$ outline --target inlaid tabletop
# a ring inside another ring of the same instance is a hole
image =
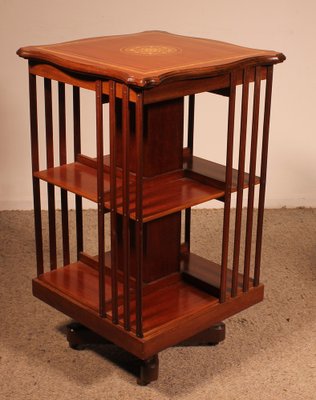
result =
[[[154,86],[166,81],[205,77],[227,72],[235,68],[248,65],[267,65],[282,62],[285,58],[283,54],[278,52],[248,48],[214,40],[182,36],[160,31],[147,31],[145,32],[132,34],[91,38],[55,44],[23,47],[18,50],[17,54],[28,59],[48,63],[77,72],[90,74],[103,77],[116,79],[138,87]]]

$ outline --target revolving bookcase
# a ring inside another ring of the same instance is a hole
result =
[[[150,31],[136,34],[93,38],[51,45],[22,47],[17,54],[29,60],[30,113],[37,268],[37,276],[33,281],[34,295],[80,323],[69,328],[68,337],[71,346],[75,347],[90,341],[109,341],[135,355],[141,360],[140,384],[146,384],[158,378],[158,352],[176,344],[217,343],[224,338],[223,320],[262,300],[264,287],[260,282],[260,269],[273,65],[286,59],[281,53],[247,48],[212,40],[180,36],[158,31]],[[227,99],[227,130],[216,135],[226,135],[225,163],[221,164],[198,157],[193,153],[195,96],[204,92]],[[191,252],[191,207],[210,200],[217,200],[224,203],[221,262],[216,263]],[[97,142],[94,158],[83,153],[81,147],[81,119],[86,110],[81,100],[82,91],[93,91],[96,124],[88,134]],[[83,197],[97,204],[98,255],[85,252],[85,227],[83,221]],[[44,268],[44,262],[40,181],[47,182],[49,236],[49,268]],[[75,198],[77,258],[72,260],[69,241],[68,200],[71,192]],[[63,264],[58,266],[56,228],[56,187],[60,188]],[[36,87],[42,79],[44,90],[44,128],[38,123],[39,98]],[[40,167],[40,134],[46,139],[46,166]],[[232,195],[236,191],[234,235],[230,235]],[[73,157],[69,162],[69,123],[72,119]],[[233,148],[238,137],[237,167],[233,169]],[[110,232],[105,232],[105,213],[110,213]],[[258,211],[254,220],[255,188],[258,192]],[[104,237],[110,235],[110,251],[106,251]],[[240,99],[237,95],[237,86],[242,87]],[[243,201],[246,197],[248,207],[243,210]],[[246,224],[241,223],[243,212],[246,216]],[[109,148],[109,154],[104,154],[105,143]],[[240,123],[235,121],[240,108]],[[67,95],[72,90],[71,105]],[[184,119],[188,129],[184,136]],[[105,124],[105,112],[110,122]]]

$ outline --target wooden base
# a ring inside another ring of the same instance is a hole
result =
[[[77,350],[83,350],[86,346],[99,344],[106,345],[115,345],[106,339],[87,328],[82,324],[74,322],[67,326],[67,338],[70,348]],[[189,339],[188,339],[176,345],[179,346],[190,346],[215,345],[224,340],[225,338],[225,324],[221,322],[203,331]],[[159,361],[158,354],[157,354],[145,360],[139,360],[139,375],[137,379],[137,383],[142,386],[144,386],[158,379],[159,367]]]

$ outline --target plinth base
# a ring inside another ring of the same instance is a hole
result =
[[[77,350],[83,350],[86,346],[102,344],[103,345],[114,345],[113,343],[92,331],[81,324],[77,323],[72,323],[67,326],[67,338],[70,348]],[[225,339],[225,323],[219,323],[180,343],[176,346],[197,346],[216,345]],[[145,360],[139,360],[139,376],[137,379],[137,384],[144,386],[158,379],[159,365],[159,361],[158,354]]]

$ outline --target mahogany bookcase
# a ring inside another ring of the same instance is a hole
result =
[[[31,136],[37,269],[37,276],[33,281],[33,295],[82,324],[78,331],[73,324],[68,333],[69,344],[74,348],[88,340],[106,340],[117,345],[141,359],[139,384],[146,384],[158,378],[158,353],[164,349],[180,343],[218,343],[224,336],[223,320],[262,300],[264,288],[260,281],[260,267],[273,65],[286,59],[282,53],[247,48],[212,40],[180,36],[158,31],[150,31],[136,34],[93,38],[51,45],[24,47],[18,50],[18,55],[29,60],[29,77]],[[227,130],[216,135],[227,135],[226,161],[223,165],[195,156],[193,151],[195,96],[204,92],[227,98]],[[221,263],[217,263],[190,252],[191,207],[209,200],[224,202]],[[96,141],[95,157],[89,157],[81,151],[81,119],[86,109],[82,107],[81,94],[84,90],[95,92],[96,125],[89,133]],[[98,254],[87,254],[84,244],[83,197],[97,204],[98,235]],[[44,268],[40,181],[47,181],[49,233],[49,266]],[[68,203],[69,192],[75,196],[77,249],[75,263],[71,259],[69,240]],[[57,255],[55,187],[60,187],[61,203],[63,264],[57,265]],[[37,85],[42,79],[44,90],[44,125],[39,129]],[[237,192],[233,239],[229,238],[231,199],[232,192]],[[40,167],[40,134],[46,139],[46,166]],[[69,161],[68,124],[70,118],[73,125],[73,159]],[[237,136],[239,145],[237,168],[233,168],[233,148]],[[257,218],[254,222],[255,186],[259,192]],[[110,232],[105,232],[104,216],[110,212]],[[110,234],[111,250],[105,251],[105,234]],[[65,93],[71,86],[72,93],[71,106]],[[240,100],[236,94],[238,84],[243,88]],[[243,194],[247,199],[247,210],[243,209]],[[236,124],[237,106],[240,111],[240,122]],[[105,110],[109,116],[109,124],[105,127]],[[109,145],[109,155],[104,154],[105,143]],[[184,136],[184,118],[189,128]],[[242,213],[246,213],[246,224],[242,224]],[[255,246],[251,241],[255,234]],[[231,246],[233,257],[229,256]]]

